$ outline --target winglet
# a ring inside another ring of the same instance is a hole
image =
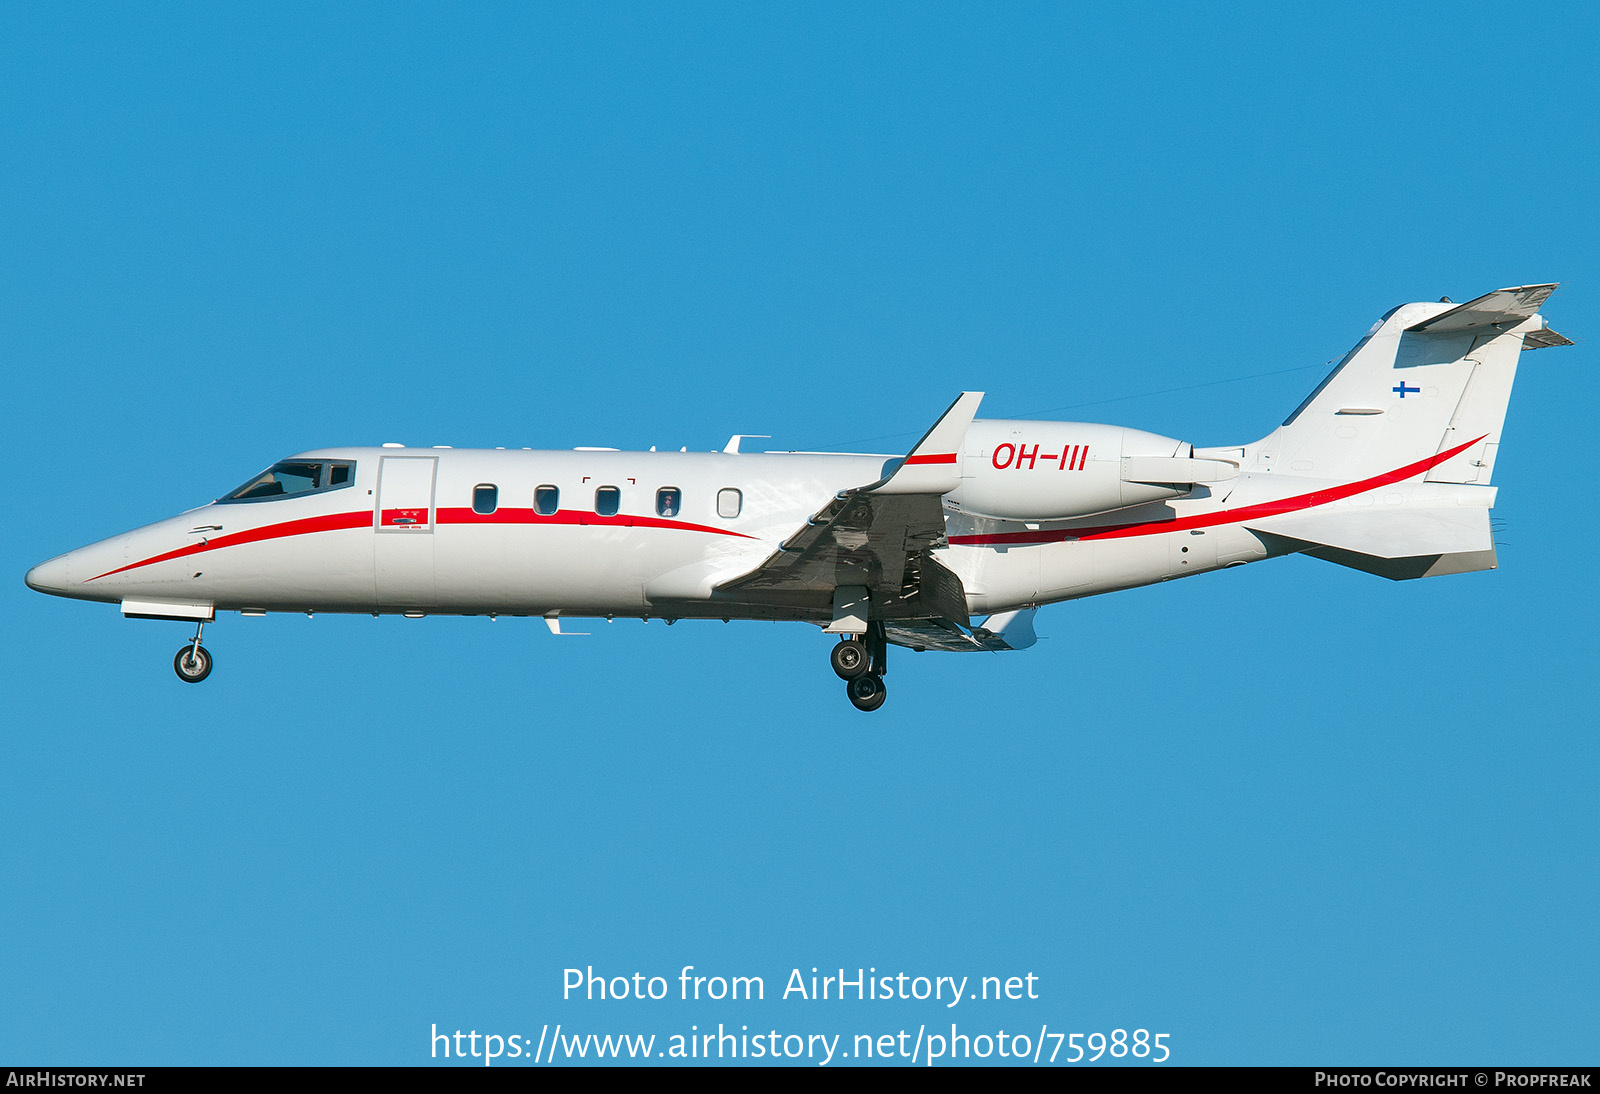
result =
[[[960,485],[961,447],[984,393],[964,391],[914,447],[890,476],[868,489],[878,494],[944,494]]]

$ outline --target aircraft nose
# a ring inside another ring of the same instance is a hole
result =
[[[66,594],[71,584],[68,572],[67,555],[62,555],[43,562],[29,570],[25,576],[25,582],[31,588],[40,592],[58,595]]]

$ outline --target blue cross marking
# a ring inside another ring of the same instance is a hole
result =
[[[1420,387],[1407,386],[1403,379],[1401,384],[1391,390],[1399,394],[1399,398],[1403,399],[1407,393],[1420,393]]]

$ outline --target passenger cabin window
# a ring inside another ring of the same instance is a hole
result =
[[[742,494],[740,490],[733,488],[724,488],[717,493],[717,511],[719,516],[731,519],[739,516],[742,508]]]
[[[620,488],[613,486],[602,486],[596,490],[594,507],[597,514],[603,516],[615,516],[620,508]]]
[[[554,515],[559,509],[559,490],[555,485],[547,485],[536,486],[534,494],[534,506],[537,514],[547,516]]]
[[[676,517],[681,509],[681,489],[674,487],[663,487],[657,491],[656,500],[656,511],[660,517]]]
[[[479,484],[474,488],[472,509],[476,513],[482,515],[492,514],[496,511],[498,490],[496,485],[490,484]]]
[[[354,463],[347,461],[306,461],[292,460],[279,462],[238,488],[219,498],[218,502],[258,501],[313,493],[350,486],[354,479]]]

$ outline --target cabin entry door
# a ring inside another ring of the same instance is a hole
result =
[[[374,570],[377,607],[381,611],[421,611],[435,606],[435,489],[438,457],[384,456],[380,466],[374,527],[375,531]]]

